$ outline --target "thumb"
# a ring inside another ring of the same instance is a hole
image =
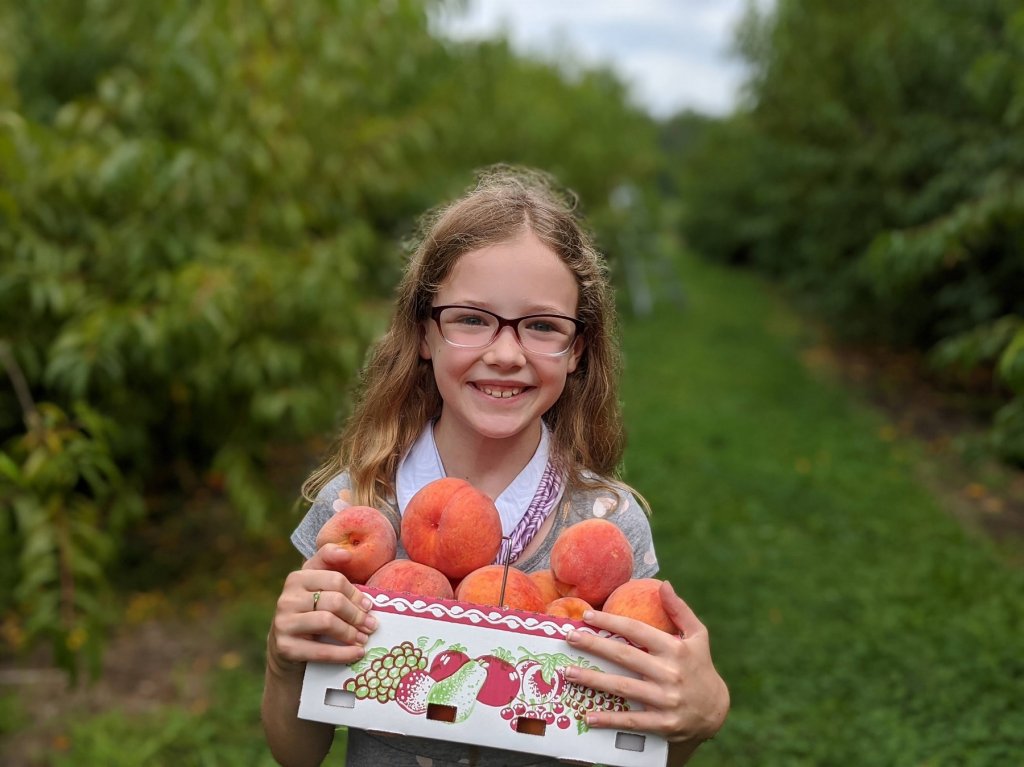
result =
[[[302,569],[312,569],[340,571],[345,565],[351,561],[352,553],[347,549],[336,544],[329,543],[320,547],[310,559],[303,564]]]
[[[687,638],[706,630],[703,624],[689,606],[676,593],[671,583],[666,580],[661,585],[659,592],[663,607],[668,616],[680,631],[683,637]]]

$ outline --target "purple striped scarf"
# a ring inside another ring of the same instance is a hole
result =
[[[549,461],[543,473],[536,492],[526,511],[509,536],[504,537],[495,564],[514,563],[539,530],[555,507],[563,488],[563,477]]]

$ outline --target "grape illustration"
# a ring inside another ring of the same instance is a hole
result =
[[[625,699],[619,696],[599,691],[574,683],[568,683],[562,700],[581,727],[585,727],[585,718],[589,712],[598,710],[615,711],[627,710],[629,706]]]
[[[395,700],[396,691],[401,680],[411,671],[426,669],[428,664],[428,654],[443,642],[439,639],[430,650],[424,650],[428,639],[422,636],[416,644],[408,640],[391,648],[378,647],[368,650],[362,659],[351,667],[358,673],[344,682],[343,689],[348,692],[353,693],[358,700],[368,699],[383,703]]]

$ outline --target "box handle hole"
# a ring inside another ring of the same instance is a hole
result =
[[[546,729],[546,722],[540,719],[525,717],[519,717],[516,721],[516,732],[539,736],[544,736]]]
[[[426,715],[426,719],[445,722],[455,722],[458,712],[456,707],[447,705],[437,704],[428,704]]]
[[[618,732],[615,739],[615,746],[617,749],[637,752],[643,752],[645,747],[645,736],[636,733]]]
[[[354,708],[356,698],[354,694],[340,689],[336,689],[328,688],[325,693],[325,697],[324,701],[325,705],[346,708]]]

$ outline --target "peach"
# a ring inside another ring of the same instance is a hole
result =
[[[548,604],[562,596],[558,591],[550,568],[529,573],[529,576],[538,586],[545,604]]]
[[[606,612],[636,619],[669,633],[678,634],[679,630],[663,608],[659,590],[662,584],[660,580],[653,578],[631,579],[617,588],[607,598],[602,609]]]
[[[582,621],[583,613],[593,607],[587,602],[577,597],[560,597],[548,603],[543,612],[553,616],[568,618],[573,620]]]
[[[494,562],[501,545],[502,532],[499,514],[491,499],[464,480],[453,478],[443,478],[427,484],[411,498],[403,514],[401,526],[401,541],[410,559],[437,569],[454,581],[477,569]]]
[[[391,521],[380,511],[372,506],[346,506],[331,516],[318,533],[315,544],[318,549],[329,542],[339,545],[352,553],[351,560],[340,570],[351,582],[362,584],[379,568],[396,557],[397,537]]]
[[[427,597],[450,599],[454,598],[454,592],[446,576],[434,568],[407,559],[398,559],[385,564],[367,580],[366,585],[370,587],[401,592]]]
[[[550,558],[551,568],[557,589],[561,595],[578,597],[599,608],[613,590],[630,579],[633,569],[633,556],[629,541],[616,525],[606,520],[595,518],[576,523],[564,530],[555,541]]]
[[[460,583],[455,593],[456,599],[477,604],[500,606],[542,613],[544,609],[544,601],[537,586],[526,573],[514,567],[509,566],[505,587],[503,604],[499,604],[505,567],[501,565],[488,565],[477,569],[465,576]]]

